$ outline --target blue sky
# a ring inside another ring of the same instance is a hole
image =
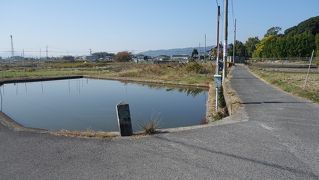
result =
[[[48,45],[51,52],[55,51],[61,54],[69,54],[76,55],[87,54],[90,48],[94,51],[104,51],[115,52],[125,50],[137,52],[154,49],[162,49],[198,46],[199,43],[204,44],[204,34],[207,34],[207,45],[216,44],[216,0],[41,0],[0,0],[0,56],[7,56],[3,51],[10,50],[10,33],[14,38],[14,45],[16,52],[25,49],[27,55],[36,55],[40,53],[28,52],[43,50]],[[233,35],[233,17],[237,18],[238,24],[238,40],[245,41],[248,37],[255,36],[262,37],[267,29],[273,26],[280,26],[285,29],[311,17],[319,15],[319,0],[230,0],[229,14],[230,26],[229,35],[231,40]],[[223,6],[223,0],[218,0],[219,4]],[[234,17],[232,13],[232,1],[234,9]]]

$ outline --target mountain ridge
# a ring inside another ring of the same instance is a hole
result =
[[[177,55],[189,55],[189,57],[192,53],[193,49],[195,49],[199,50],[200,53],[204,53],[205,49],[205,47],[188,47],[184,48],[180,48],[166,49],[154,50],[150,50],[139,53],[140,54],[144,54],[142,55],[154,57],[162,55],[170,56]],[[208,51],[214,47],[216,46],[207,46],[206,49],[206,51]]]

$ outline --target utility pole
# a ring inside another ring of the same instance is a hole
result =
[[[90,56],[92,56],[92,49],[89,49]]]
[[[235,19],[234,30],[234,36],[233,51],[233,62],[235,65],[235,58],[236,44],[236,32],[237,26],[236,28],[237,19]]]
[[[23,66],[25,66],[25,53],[23,48],[22,52],[23,62]]]
[[[46,46],[46,58],[48,61],[48,46]]]
[[[216,68],[215,72],[216,70],[215,74],[218,75],[219,73],[219,60],[220,48],[220,44],[219,40],[220,36],[220,6],[218,6],[217,19],[217,49],[216,53],[217,51],[216,62]]]
[[[13,41],[13,37],[14,36],[10,35],[11,43],[11,56],[12,60],[14,56],[14,52]]]
[[[223,46],[224,51],[223,54],[224,52],[223,67],[223,83],[224,81],[227,76],[227,58],[228,54],[227,50],[229,49],[227,49],[228,43],[228,0],[224,0],[224,34],[225,32],[224,36],[225,40],[224,38],[224,48]]]
[[[200,42],[199,45],[199,49],[198,49],[199,61],[201,57],[201,55],[200,50],[201,46]]]
[[[220,21],[220,6],[218,6],[217,17],[217,48],[216,53],[217,51],[216,62],[216,68],[214,78],[215,85],[216,89],[215,101],[215,111],[218,112],[218,108],[219,104],[218,100],[219,98],[220,87],[222,82],[221,79],[221,75],[219,75],[219,61],[220,45],[219,39]]]
[[[41,60],[42,56],[42,49],[40,47],[40,56],[39,60]]]
[[[205,33],[205,47],[204,51],[205,49],[204,56],[204,60],[206,63],[206,53],[207,49],[206,51],[207,47],[207,37]]]

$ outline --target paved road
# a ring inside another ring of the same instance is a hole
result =
[[[245,68],[237,66],[231,83],[242,99],[249,119],[245,122],[205,128],[175,133],[158,135],[150,137],[134,139],[94,140],[65,138],[22,132],[12,132],[0,125],[0,179],[319,179],[319,106],[292,96],[275,89],[252,76]]]

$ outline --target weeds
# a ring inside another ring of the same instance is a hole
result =
[[[293,72],[278,72],[250,67],[251,70],[263,79],[272,84],[280,88],[285,91],[301,97],[306,98],[314,102],[319,103],[319,75],[315,73],[314,74],[310,74],[309,77],[308,85],[306,89],[303,88],[304,84],[305,74],[301,73]]]
[[[143,129],[144,134],[149,135],[155,134],[156,133],[158,128],[159,128],[159,124],[158,120],[151,120],[141,125],[142,131]]]
[[[111,138],[119,136],[117,135],[119,134],[109,132],[95,131],[91,130],[81,131],[76,131],[60,130],[61,131],[53,132],[51,133],[58,136],[72,137],[76,137],[93,138]]]

